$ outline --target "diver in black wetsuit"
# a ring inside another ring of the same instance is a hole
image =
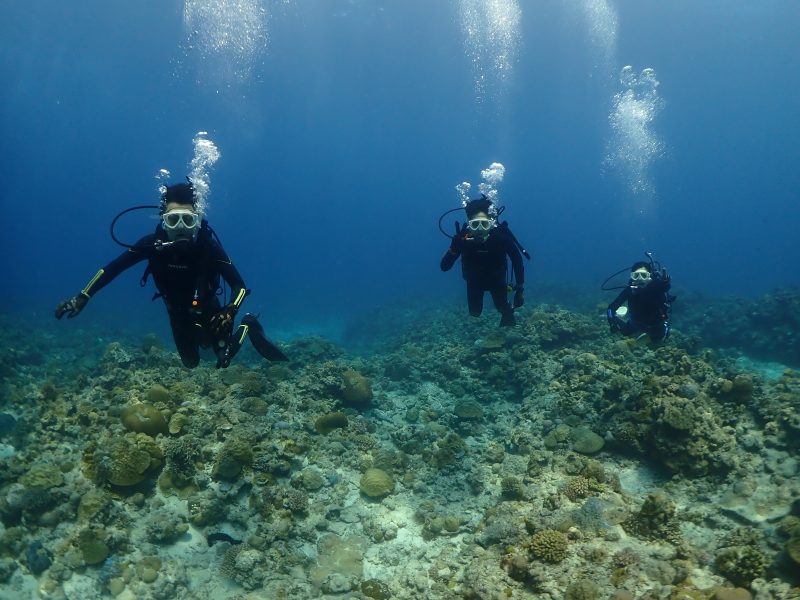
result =
[[[467,285],[467,297],[470,316],[476,317],[481,315],[485,291],[490,292],[496,309],[501,313],[500,326],[513,326],[516,322],[513,310],[524,305],[524,268],[519,245],[505,222],[498,224],[495,217],[497,213],[489,199],[484,196],[470,201],[464,206],[468,221],[462,226],[456,222],[456,235],[452,237],[451,246],[441,260],[440,267],[442,271],[450,270],[460,255],[462,262],[462,273]],[[514,289],[513,307],[508,301],[507,257],[511,260],[515,284]]]
[[[666,340],[670,332],[669,316],[671,303],[676,299],[669,294],[671,279],[666,270],[651,262],[640,261],[632,264],[628,286],[624,287],[617,297],[607,308],[607,318],[612,333],[619,332],[626,337],[648,335],[653,343],[659,343]],[[627,322],[619,316],[618,311],[627,301],[627,311],[621,311],[623,316],[628,316]]]
[[[165,188],[160,203],[161,222],[154,233],[144,237],[99,271],[79,294],[59,304],[55,313],[56,318],[73,318],[81,312],[91,297],[125,270],[144,260],[149,261],[141,285],[151,274],[159,293],[153,298],[162,297],[166,306],[175,343],[184,366],[194,368],[200,363],[199,347],[212,347],[217,357],[217,368],[227,367],[249,333],[251,341],[258,352],[265,358],[272,361],[287,360],[281,351],[265,337],[262,327],[253,315],[246,313],[237,329],[233,331],[235,317],[249,291],[237,269],[232,263],[205,219],[196,210],[197,199],[192,184],[179,183]],[[231,289],[231,301],[222,307],[217,296],[221,276]]]

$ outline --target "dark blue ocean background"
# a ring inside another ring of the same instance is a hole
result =
[[[2,202],[3,312],[39,316],[49,328],[77,326],[52,320],[54,305],[79,291],[97,269],[121,252],[108,235],[109,220],[128,205],[157,203],[155,173],[166,167],[177,182],[188,172],[194,134],[206,130],[223,155],[211,172],[210,221],[253,292],[246,307],[261,314],[266,330],[280,338],[307,331],[336,335],[347,321],[362,312],[398,303],[451,304],[458,311],[464,285],[456,271],[442,275],[437,264],[448,243],[435,226],[440,213],[459,203],[454,186],[463,180],[480,183],[480,170],[499,160],[508,170],[498,190],[511,226],[535,257],[528,267],[528,302],[537,302],[537,289],[556,282],[609,301],[597,288],[604,277],[652,250],[672,273],[676,289],[755,297],[777,286],[798,285],[800,180],[800,5],[794,0],[627,0],[614,3],[619,19],[615,41],[606,61],[581,2],[523,1],[510,70],[501,78],[486,61],[486,90],[476,88],[476,68],[455,1],[290,0],[264,3],[267,36],[251,53],[252,70],[245,76],[225,74],[225,57],[205,55],[189,46],[183,3],[169,0],[55,2],[5,2],[0,10],[0,198]],[[655,69],[661,108],[647,126],[664,148],[646,170],[653,190],[634,194],[616,168],[605,161],[614,138],[610,120],[622,66]],[[162,306],[137,284],[144,266],[131,269],[94,299],[78,320],[113,332],[168,331]],[[129,216],[119,233],[131,242],[157,224],[144,213]],[[236,25],[238,15],[229,12],[207,22],[208,27]],[[477,41],[484,58],[497,50],[491,40]]]

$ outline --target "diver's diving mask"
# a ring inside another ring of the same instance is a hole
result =
[[[200,226],[200,218],[198,214],[190,210],[184,209],[177,209],[162,214],[162,222],[165,230],[170,240],[193,238]]]
[[[652,277],[651,273],[647,269],[643,268],[639,268],[631,272],[630,277],[631,284],[635,287],[642,287],[647,285],[651,281]]]
[[[489,231],[494,225],[494,219],[486,218],[475,218],[469,220],[467,223],[468,230],[475,233],[484,233]]]

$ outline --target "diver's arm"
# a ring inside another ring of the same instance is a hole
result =
[[[231,334],[235,317],[249,291],[246,287],[242,277],[222,247],[215,240],[211,240],[212,245],[211,254],[213,265],[231,289],[231,301],[211,317],[209,324],[211,333],[223,339],[227,339]]]
[[[659,275],[657,279],[655,279],[651,285],[656,285],[658,290],[666,294],[671,288],[671,277],[667,274]]]
[[[148,258],[148,254],[147,249],[152,248],[153,244],[155,240],[155,236],[151,234],[140,239],[134,246],[121,254],[98,271],[82,290],[80,293],[88,299],[92,297],[104,287],[110,283],[120,274],[134,265]]]
[[[447,251],[440,261],[440,269],[445,272],[450,270],[461,254],[467,241],[466,240],[467,232],[466,223],[463,228],[463,230],[460,224],[456,221],[456,233],[451,239],[451,244]]]
[[[451,239],[451,244],[447,251],[440,261],[440,269],[445,272],[450,270],[461,254],[466,242],[467,228],[465,223],[463,227],[458,221],[455,224],[455,234]]]
[[[517,246],[512,237],[509,234],[506,241],[506,252],[511,261],[514,279],[517,289],[523,289],[525,281],[524,266],[522,259],[522,256]]]
[[[231,301],[228,306],[238,310],[244,299],[249,293],[244,281],[237,268],[235,267],[222,246],[215,241],[212,241],[212,258],[214,266],[231,289]]]
[[[629,299],[630,293],[630,288],[626,286],[620,293],[614,301],[607,307],[607,319],[612,332],[619,331],[625,323],[615,312]]]
[[[134,247],[130,248],[98,271],[78,294],[60,303],[57,307],[55,313],[56,318],[60,319],[66,314],[69,318],[73,318],[79,314],[88,302],[96,293],[115,279],[118,275],[132,266],[148,258],[147,249],[152,247],[156,237],[151,234],[140,239]]]
[[[628,299],[630,294],[630,287],[625,287],[619,294],[615,300],[608,305],[608,310],[611,314],[616,313],[617,309],[621,307]]]
[[[618,329],[623,325],[624,321],[617,316],[617,309],[627,301],[631,294],[631,288],[627,287],[621,291],[611,304],[609,304],[606,310],[606,317],[608,320],[608,324],[611,325],[611,330],[614,331]]]
[[[461,254],[460,251],[454,248],[454,244],[450,247],[442,258],[440,262],[440,269],[445,272],[450,270],[453,266]]]

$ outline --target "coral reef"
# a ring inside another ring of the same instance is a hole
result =
[[[775,290],[757,299],[729,298],[715,298],[710,303],[708,298],[693,294],[689,294],[680,318],[687,332],[702,339],[706,345],[721,348],[734,348],[751,356],[768,360],[774,360],[796,367],[800,367],[800,341],[794,333],[800,329],[800,288],[784,288]]]
[[[588,302],[582,314],[551,303],[523,308],[516,328],[500,331],[487,320],[468,320],[448,307],[389,309],[379,323],[391,322],[353,355],[323,338],[298,338],[285,346],[291,363],[270,366],[245,348],[230,369],[184,369],[175,352],[154,340],[84,332],[87,345],[78,352],[69,339],[54,336],[48,354],[29,343],[29,328],[0,316],[7,347],[0,362],[0,586],[23,598],[27,589],[49,600],[112,597],[125,599],[258,598],[605,598],[788,598],[796,592],[800,547],[800,376],[790,368],[767,370],[727,351],[704,348],[692,332],[692,317],[662,346],[610,337]],[[376,325],[349,328],[350,339]]]

